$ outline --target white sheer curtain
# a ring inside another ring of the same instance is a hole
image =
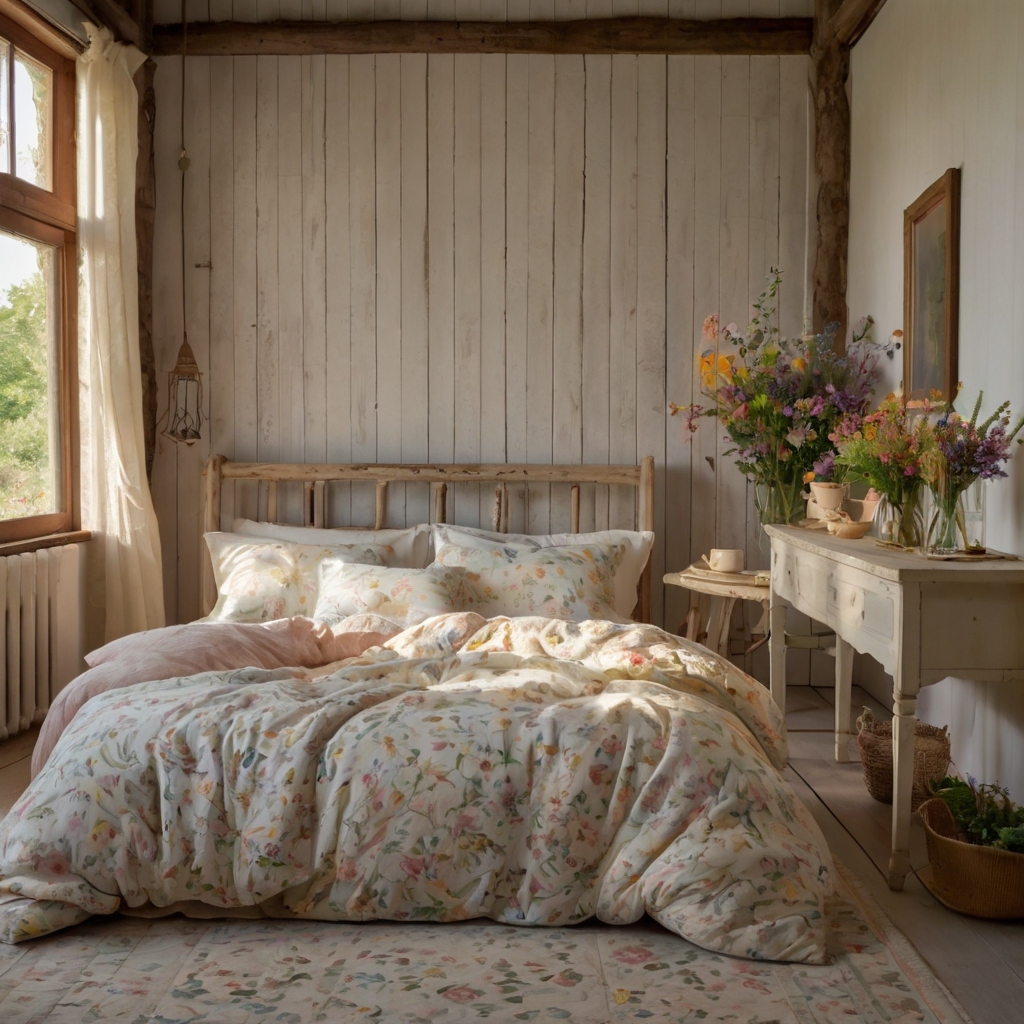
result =
[[[109,31],[89,25],[90,45],[77,64],[77,139],[79,239],[81,270],[79,341],[82,507],[83,526],[94,532],[88,555],[88,634],[93,646],[133,632],[165,625],[159,529],[146,477],[139,344],[137,257],[135,215],[138,98],[132,77],[145,58],[136,48],[114,42]]]

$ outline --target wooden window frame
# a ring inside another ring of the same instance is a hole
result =
[[[61,464],[61,510],[55,513],[0,520],[0,544],[29,541],[80,530],[77,328],[77,286],[78,264],[76,197],[75,100],[76,62],[40,41],[25,25],[0,14],[0,37],[53,71],[53,90],[51,191],[0,170],[0,229],[56,247],[59,303],[57,371]],[[44,35],[48,27],[40,26],[40,33]]]

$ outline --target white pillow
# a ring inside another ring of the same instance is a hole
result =
[[[262,622],[299,615],[309,616],[317,601],[320,562],[326,558],[381,565],[381,546],[355,545],[307,545],[229,533],[206,533],[205,538],[210,552],[214,575],[218,590],[218,601],[206,621]]]
[[[277,539],[303,544],[332,545],[374,545],[382,547],[382,564],[418,568],[426,566],[431,561],[431,538],[429,525],[424,524],[405,529],[391,529],[379,530],[342,528],[332,529],[320,529],[258,522],[245,519],[235,519],[233,525],[233,533]]]
[[[615,609],[615,578],[627,545],[621,542],[617,544],[600,544],[538,548],[466,547],[451,543],[443,545],[437,553],[435,564],[463,568],[466,578],[465,607],[486,617],[539,615],[571,621],[602,619],[617,622],[629,621]]]
[[[343,559],[325,558],[321,564],[319,594],[313,619],[330,623],[352,615],[370,613],[381,616],[406,627],[444,613],[462,610],[464,577],[461,572],[434,564],[421,569],[350,564]]]
[[[552,547],[625,544],[622,560],[615,572],[615,593],[614,606],[619,618],[629,620],[637,603],[637,586],[649,559],[654,540],[654,533],[647,531],[608,530],[586,534],[527,535],[505,534],[445,524],[436,524],[432,527],[435,552],[448,542],[464,547],[474,546],[486,551],[498,548],[518,550],[536,550]]]

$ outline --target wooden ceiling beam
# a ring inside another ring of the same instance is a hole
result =
[[[832,16],[827,27],[827,33],[835,38],[840,45],[853,46],[861,37],[884,5],[885,0],[844,0]]]
[[[743,18],[706,21],[644,17],[547,22],[382,21],[370,22],[195,22],[188,25],[188,52],[193,55],[277,55],[411,53],[677,54],[756,55],[809,54],[814,22],[807,18]],[[181,53],[182,25],[170,24],[154,27],[154,55],[167,55]]]
[[[812,312],[814,329],[819,332],[829,323],[839,323],[838,337],[845,338],[848,321],[847,280],[851,146],[850,108],[846,85],[850,70],[850,49],[864,33],[886,0],[815,0],[814,32],[811,53],[811,76],[815,121],[814,163],[818,187],[816,203],[817,238],[812,281]]]
[[[128,42],[141,49],[147,49],[147,41],[143,28],[128,11],[115,0],[70,0],[73,4],[87,19],[100,26],[109,28],[118,40]]]

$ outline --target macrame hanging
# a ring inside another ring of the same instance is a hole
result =
[[[181,109],[181,153],[178,164],[181,172],[181,220],[182,314],[183,339],[174,368],[168,374],[168,397],[167,426],[163,434],[175,441],[190,445],[201,438],[203,399],[202,376],[187,338],[186,321],[185,194],[185,178],[190,162],[185,145],[185,79],[187,40],[187,0],[182,0]]]

